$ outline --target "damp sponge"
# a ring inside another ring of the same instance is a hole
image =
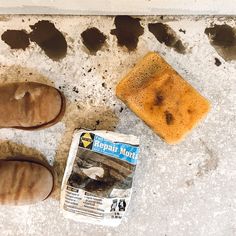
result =
[[[169,144],[173,144],[178,142],[206,115],[209,110],[210,106],[209,102],[202,96],[188,83],[160,56],[153,52],[149,52],[120,82],[116,88],[116,95],[138,116],[149,126],[163,139]]]

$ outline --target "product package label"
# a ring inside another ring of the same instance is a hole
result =
[[[73,139],[65,173],[63,180],[61,195],[61,208],[65,216],[79,221],[113,226],[117,226],[120,222],[126,211],[130,200],[133,177],[139,154],[139,140],[134,136],[105,131],[86,131],[76,131]]]
[[[137,164],[137,160],[139,152],[139,146],[136,146],[124,143],[117,142],[113,142],[104,138],[100,136],[88,133],[84,133],[81,135],[79,147],[80,146],[85,148],[90,149],[95,152],[114,157],[132,164]]]

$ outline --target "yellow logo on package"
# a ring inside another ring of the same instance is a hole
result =
[[[82,146],[86,148],[93,142],[93,138],[92,138],[90,133],[84,133],[81,137],[81,143],[84,145]]]

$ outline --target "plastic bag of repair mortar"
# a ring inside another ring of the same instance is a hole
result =
[[[64,216],[79,221],[89,223],[113,226],[119,225],[126,211],[130,201],[132,189],[132,184],[139,153],[139,139],[132,135],[128,135],[107,131],[98,131],[76,130],[73,136],[72,142],[62,183],[60,207]]]

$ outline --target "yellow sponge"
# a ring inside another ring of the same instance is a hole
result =
[[[202,96],[176,72],[162,57],[152,51],[146,55],[119,83],[116,88],[116,95],[138,116],[162,138],[168,143],[172,144],[178,142],[198,123],[200,119],[204,117],[209,110],[210,106],[209,102]]]

